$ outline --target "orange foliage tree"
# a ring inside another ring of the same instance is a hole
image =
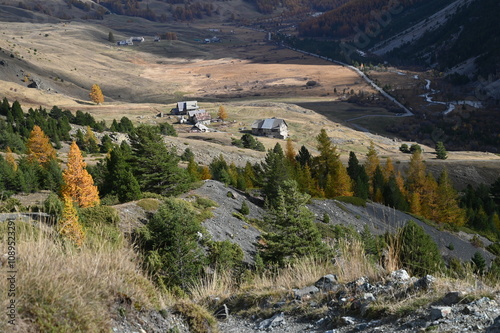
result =
[[[48,137],[42,130],[39,126],[35,125],[34,126],[27,141],[28,157],[30,161],[35,161],[41,165],[45,165],[52,160],[56,158],[56,151],[53,147]]]
[[[68,196],[63,196],[64,203],[64,207],[61,218],[58,221],[58,230],[60,234],[74,242],[77,246],[81,246],[83,243],[85,238],[85,234],[79,221],[78,215],[75,207],[74,206],[72,198]]]
[[[89,94],[90,99],[95,103],[99,104],[104,102],[104,96],[100,87],[98,84],[93,84],[91,88],[91,90]]]
[[[100,203],[98,189],[94,184],[93,179],[86,169],[86,164],[83,160],[80,149],[74,141],[70,147],[70,151],[68,155],[68,160],[66,169],[63,172],[63,180],[64,182],[61,195],[70,197],[81,207],[92,207],[97,205]]]
[[[224,106],[222,105],[221,105],[218,110],[218,111],[217,115],[219,119],[223,120],[223,121],[227,119],[228,115],[226,110]]]

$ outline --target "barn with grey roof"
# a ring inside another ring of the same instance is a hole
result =
[[[288,136],[288,126],[284,119],[271,118],[265,119],[257,120],[253,123],[252,128],[252,134],[261,136],[274,137],[272,138],[286,139]]]

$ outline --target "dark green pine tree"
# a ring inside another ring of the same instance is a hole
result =
[[[117,119],[113,119],[112,124],[110,127],[110,131],[115,132],[121,132],[121,129],[117,121],[115,120]]]
[[[390,207],[403,211],[409,211],[409,205],[404,196],[401,192],[394,175],[391,176],[385,185],[383,190],[384,204]]]
[[[0,153],[0,191],[6,191],[7,193],[11,193],[16,192],[18,188],[17,184],[17,180],[16,173],[12,166],[6,161],[4,157]]]
[[[63,182],[62,174],[62,170],[57,159],[52,159],[43,167],[38,169],[38,180],[39,178],[41,188],[52,191],[57,193],[60,189]]]
[[[385,183],[384,175],[383,174],[382,170],[378,164],[373,175],[372,184],[372,200],[379,202],[383,201],[382,194]]]
[[[301,167],[305,167],[307,164],[310,168],[311,166],[312,156],[308,150],[305,146],[301,146],[295,158],[296,158],[296,160],[300,165]]]
[[[202,230],[201,226],[196,220],[196,215],[186,202],[180,199],[168,198],[159,208],[157,212],[143,229],[138,233],[138,242],[145,253],[146,258],[145,263],[153,277],[162,285],[168,287],[179,286],[185,290],[201,273],[206,260],[203,250],[198,244],[198,235]]]
[[[110,135],[105,134],[101,140],[100,151],[102,153],[106,153],[110,152],[113,148],[114,147],[112,139],[108,136]]]
[[[349,155],[347,171],[349,175],[353,182],[353,188],[355,196],[360,198],[367,199],[369,195],[369,178],[363,165],[360,165],[359,161],[356,155],[353,151],[350,151]]]
[[[178,166],[180,159],[174,151],[170,151],[165,145],[157,127],[142,125],[135,129],[134,133],[130,136],[133,153],[133,172],[140,185],[143,192],[152,192],[164,195],[175,195],[183,192],[187,190],[189,186],[190,180],[186,170]]]
[[[481,275],[485,274],[486,270],[486,262],[481,252],[477,251],[476,251],[471,259],[471,261],[473,268],[474,273]]]
[[[104,183],[104,191],[103,195],[109,194],[117,196],[118,200],[122,203],[140,199],[142,195],[139,184],[134,176],[128,163],[126,162],[120,149],[115,149],[111,151],[109,159],[107,161],[107,171]]]
[[[265,262],[283,266],[297,258],[307,256],[324,256],[327,252],[327,248],[322,242],[320,234],[314,222],[314,214],[305,206],[311,196],[299,193],[296,181],[284,181],[282,185],[279,187],[274,206],[269,209],[265,220],[272,226],[272,231],[263,235],[263,243],[259,247],[259,251],[260,255]]]
[[[350,151],[349,155],[347,171],[352,180],[355,181],[358,177],[361,171],[361,166],[358,159],[357,158],[356,154],[352,151]]]
[[[434,273],[443,268],[443,260],[436,244],[428,234],[424,230],[424,229],[415,222],[410,220],[402,229],[400,235],[400,240],[401,248],[399,258],[404,267],[410,270],[413,275],[419,276],[423,276]]]
[[[8,113],[10,109],[10,106],[7,98],[5,97],[4,96],[2,103],[0,105],[0,115],[7,116]]]
[[[17,100],[15,101],[14,101],[11,108],[11,112],[15,123],[23,123],[25,118],[24,113],[19,102]]]
[[[278,192],[280,188],[284,183],[285,181],[290,180],[290,172],[286,158],[281,146],[278,142],[273,149],[268,150],[264,162],[262,163],[264,179],[263,193],[268,207],[273,207],[277,204]]]
[[[212,175],[212,179],[217,180],[226,184],[230,184],[229,167],[222,154],[221,154],[217,157],[215,157],[209,165],[210,173]]]
[[[436,145],[436,157],[439,159],[447,159],[447,152],[444,145],[442,141],[438,141]]]

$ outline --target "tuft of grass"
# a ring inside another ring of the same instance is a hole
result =
[[[214,333],[218,332],[218,328],[217,323],[215,319],[206,309],[199,305],[189,301],[185,300],[180,302],[179,302],[174,305],[174,311],[180,314],[185,318],[189,325],[191,331],[195,333]]]
[[[146,211],[150,212],[157,211],[160,205],[160,201],[158,199],[152,198],[144,198],[146,199],[142,199],[137,202],[137,205]]]
[[[16,267],[18,274],[16,293],[19,326],[25,331],[60,332],[110,332],[110,324],[115,312],[111,308],[117,298],[127,298],[135,308],[163,308],[163,300],[151,281],[141,272],[138,256],[128,244],[124,243],[119,247],[105,238],[78,248],[60,238],[54,230],[42,224],[31,225],[16,221]],[[1,229],[0,244],[7,244],[5,230]],[[0,279],[0,289],[5,291],[8,287],[6,279]],[[9,331],[5,325],[5,320],[0,325],[0,331]],[[6,307],[8,300],[3,297],[0,301],[2,307]],[[1,246],[0,251],[6,251],[5,246]]]
[[[221,298],[227,298],[234,294],[237,290],[235,282],[231,273],[231,271],[220,271],[215,269],[212,274],[208,274],[192,284],[190,290],[191,299],[195,302],[200,304],[209,305],[209,299],[216,295]]]
[[[363,242],[358,239],[350,239],[342,238],[336,242],[336,246],[338,249],[338,255],[335,260],[335,271],[338,277],[339,281],[350,282],[362,276],[368,277],[371,281],[381,279],[386,273],[386,271],[373,263],[365,253]]]

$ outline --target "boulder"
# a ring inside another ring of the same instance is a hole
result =
[[[430,312],[431,321],[432,320],[436,320],[448,317],[451,313],[452,312],[452,308],[450,307],[444,306],[442,307],[431,307]]]
[[[320,278],[315,284],[315,286],[320,289],[318,290],[325,291],[332,291],[337,289],[338,285],[337,280],[337,276],[332,274],[328,274]]]
[[[276,327],[284,324],[284,313],[282,312],[277,314],[276,313],[273,317],[264,320],[257,325],[256,329],[262,330],[267,329],[274,327]]]
[[[398,270],[391,272],[391,278],[394,280],[402,282],[410,279],[410,276],[405,269],[401,269],[399,270]]]
[[[317,293],[321,290],[314,286],[310,286],[300,289],[293,289],[296,300],[297,299],[301,300],[303,297],[312,295]]]

